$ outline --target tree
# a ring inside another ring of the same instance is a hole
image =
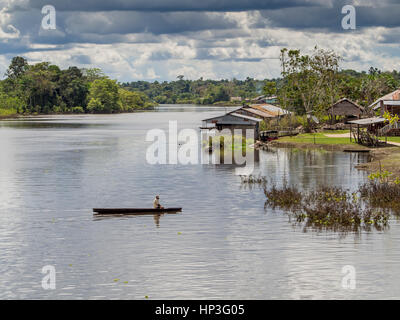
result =
[[[134,111],[132,110],[139,109],[144,109],[146,106],[146,96],[142,93],[138,92],[134,92],[122,89],[119,89],[119,94],[121,102],[122,111],[127,112]]]
[[[274,96],[276,93],[277,92],[276,83],[275,81],[268,81],[263,88],[263,93],[268,96]]]
[[[93,82],[90,87],[89,93],[89,97],[88,111],[93,112],[115,113],[120,111],[121,108],[119,102],[118,86],[115,80],[106,79],[98,79]]]
[[[282,75],[285,81],[285,85],[289,87],[283,90],[285,96],[283,100],[287,103],[287,99],[296,92],[302,103],[302,107],[305,113],[310,114],[314,112],[319,113],[328,107],[329,103],[333,103],[336,96],[335,87],[339,65],[340,57],[332,51],[319,50],[316,46],[312,55],[301,55],[300,50],[292,50],[282,49],[281,54],[281,59]]]
[[[18,56],[13,58],[9,67],[5,75],[6,76],[11,79],[14,79],[18,78],[26,72],[28,68],[28,63],[26,59],[22,57]]]
[[[65,104],[68,109],[72,109],[74,107],[80,106],[86,109],[86,98],[88,94],[89,90],[89,86],[82,72],[79,68],[75,67],[71,67],[66,70],[61,71],[58,83],[58,91],[61,99]]]
[[[60,73],[60,69],[56,66],[52,65],[48,62],[42,62],[29,67],[28,71],[24,75],[20,77],[21,85],[21,90],[24,91],[24,95],[26,99],[26,106],[24,111],[30,113],[51,113],[53,106],[59,103],[57,92],[57,83]]]
[[[83,74],[84,75],[89,83],[93,82],[96,80],[107,78],[108,78],[100,68],[85,68],[81,70]]]

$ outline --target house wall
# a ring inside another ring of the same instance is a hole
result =
[[[393,115],[398,115],[400,118],[400,106],[386,106],[387,110],[388,111]]]
[[[233,134],[234,134],[234,130],[241,130],[243,136],[246,136],[246,129],[250,129],[254,130],[254,139],[258,139],[259,137],[259,125],[258,123],[255,125],[250,125],[226,124],[216,124],[216,128],[220,131],[226,129],[230,130],[232,133]]]
[[[383,101],[382,103],[381,101],[380,104],[381,115],[383,118],[384,113],[388,111],[389,112],[393,115],[398,115],[400,118],[400,106],[396,106],[384,105]]]
[[[341,102],[328,110],[328,114],[330,115],[339,116],[360,116],[362,112],[362,110],[356,106],[348,102]]]

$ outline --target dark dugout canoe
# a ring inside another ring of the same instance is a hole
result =
[[[178,212],[182,211],[182,208],[166,208],[162,209],[148,208],[95,208],[93,209],[94,215],[109,215],[116,214],[120,215],[151,214],[155,214],[167,212]]]

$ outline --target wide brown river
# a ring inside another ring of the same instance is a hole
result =
[[[343,235],[332,232],[303,231],[301,227],[293,226],[285,212],[264,208],[265,197],[262,190],[256,186],[252,189],[243,187],[233,165],[187,165],[179,164],[151,165],[146,160],[146,151],[150,143],[145,138],[149,129],[162,129],[168,132],[169,119],[177,121],[179,129],[188,128],[198,130],[201,120],[224,113],[224,108],[169,105],[150,112],[115,115],[59,116],[0,122],[0,299],[143,299],[147,296],[152,299],[323,299],[400,298],[400,223],[395,219],[390,220],[390,228],[384,231],[374,231]],[[368,161],[365,155],[336,152],[273,149],[258,152],[255,171],[280,184],[284,179],[304,190],[320,185],[336,185],[354,188],[367,179],[367,174],[354,168],[355,164]],[[151,207],[154,194],[160,194],[162,204],[171,207],[183,207],[183,213],[160,216],[93,218],[92,207]],[[56,289],[47,291],[42,286],[42,267],[53,266],[56,272]],[[354,267],[355,288],[346,287],[343,283],[345,266]]]

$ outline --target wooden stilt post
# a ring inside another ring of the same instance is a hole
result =
[[[350,122],[350,142],[352,142],[352,125]]]

